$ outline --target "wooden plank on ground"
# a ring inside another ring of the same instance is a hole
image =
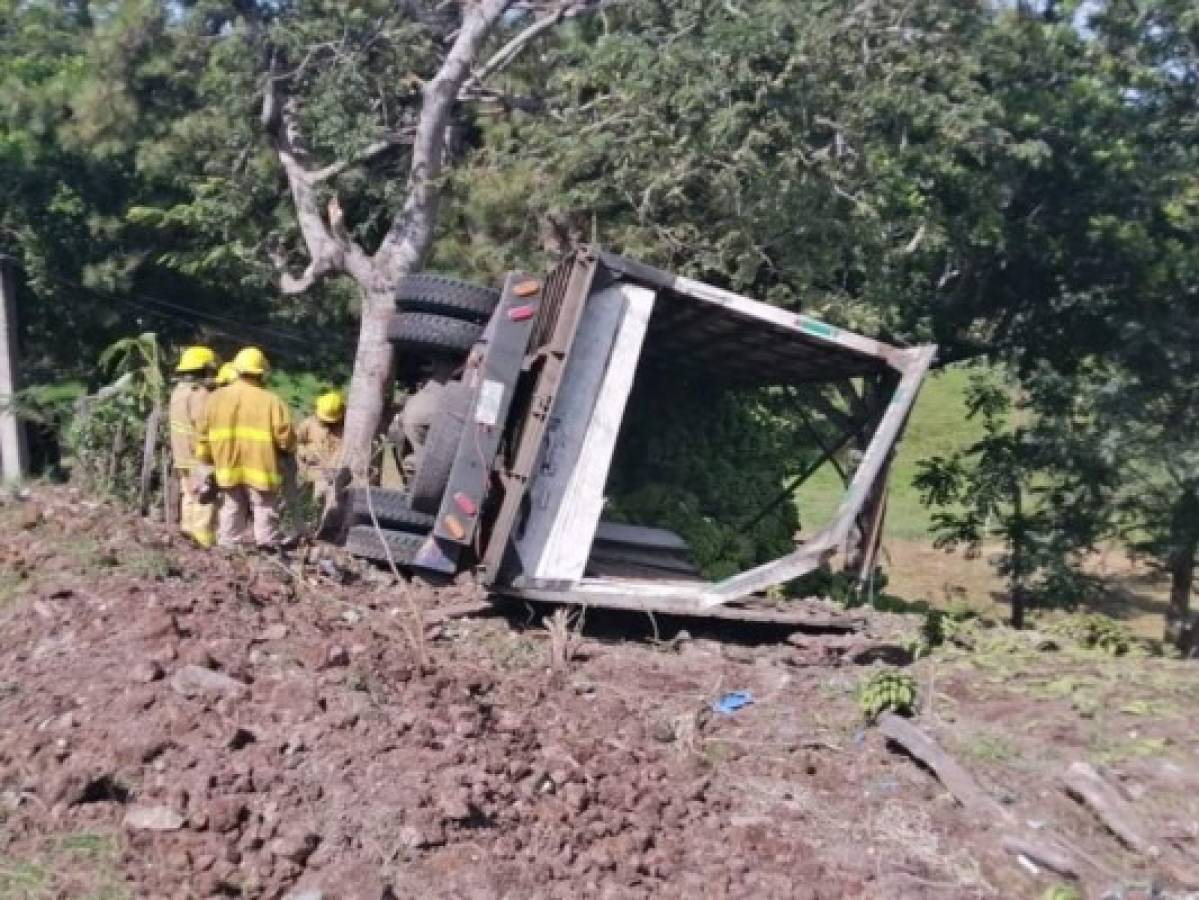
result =
[[[1067,792],[1080,802],[1090,808],[1108,830],[1130,849],[1139,853],[1157,853],[1144,825],[1135,811],[1099,774],[1090,764],[1075,761],[1068,768],[1063,779]]]
[[[706,606],[697,584],[690,584],[693,594],[688,597],[648,594],[619,593],[611,591],[593,592],[582,590],[541,590],[533,589],[513,590],[509,593],[512,597],[537,602],[568,603],[590,608],[622,610],[667,615],[789,626],[797,629],[821,632],[846,632],[860,630],[865,620],[859,616],[814,616],[809,611],[790,608],[785,604],[774,607],[749,608],[733,606]],[[653,582],[642,582],[645,586],[652,587]]]
[[[980,787],[975,779],[937,744],[932,738],[908,720],[892,713],[885,713],[878,718],[878,726],[882,734],[900,746],[912,756],[930,769],[961,805],[974,814],[988,821],[1011,822],[1015,819],[1010,813]]]

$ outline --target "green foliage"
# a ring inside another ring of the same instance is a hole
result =
[[[858,703],[863,715],[869,720],[877,719],[882,713],[888,711],[908,717],[914,712],[918,695],[916,683],[910,676],[893,669],[885,669],[874,672],[860,683],[858,689]]]
[[[56,434],[63,429],[70,418],[77,402],[85,393],[85,386],[76,380],[54,384],[34,385],[23,389],[14,396],[11,406],[26,424],[27,428]]]
[[[486,128],[486,144],[458,181],[482,188],[458,223],[472,234],[472,249],[495,232],[498,257],[515,263],[545,247],[584,237],[768,300],[909,340],[936,339],[949,360],[985,351],[1011,365],[1011,413],[989,406],[990,430],[971,451],[940,453],[923,485],[941,509],[941,539],[977,549],[988,535],[1006,543],[1002,566],[1020,600],[1061,603],[1079,597],[1086,586],[1071,565],[1071,552],[1115,530],[1180,572],[1199,538],[1192,480],[1188,454],[1197,445],[1179,405],[1190,402],[1196,326],[1196,153],[1194,17],[1184,0],[1099,5],[1081,12],[1086,27],[1018,5],[920,3],[843,7],[766,1],[745,12],[711,0],[658,4],[645,0],[576,27],[567,41],[546,49],[553,68],[518,68],[508,84],[538,93],[555,112],[551,117],[507,117]],[[493,185],[508,170],[519,170],[529,215],[488,216],[485,204],[506,210],[514,198]],[[1087,399],[1115,383],[1125,385],[1102,418],[1085,411]],[[1153,436],[1170,421],[1182,426],[1167,437],[1170,452],[1153,451]],[[1100,464],[1104,448],[1125,470],[1109,474]],[[1138,445],[1147,464],[1128,469],[1129,453]],[[532,177],[525,162],[531,155],[542,165]],[[537,218],[542,229],[512,226]]]
[[[957,365],[934,372],[922,387],[891,466],[884,540],[891,538],[922,540],[932,535],[932,517],[912,482],[918,472],[918,464],[932,455],[945,456],[966,448],[982,437],[982,423],[967,418],[966,402],[971,378],[978,374],[976,368]],[[805,528],[812,529],[830,520],[845,494],[844,482],[831,464],[827,464],[795,492]]]
[[[146,414],[142,402],[133,393],[124,393],[93,405],[86,412],[73,417],[64,434],[65,444],[71,456],[71,480],[90,493],[106,496],[131,504],[136,501],[141,468]]]
[[[1047,630],[1052,634],[1064,636],[1089,649],[1096,649],[1108,655],[1119,656],[1126,654],[1133,647],[1133,637],[1127,629],[1107,616],[1097,613],[1066,616],[1053,623]]]
[[[1077,601],[1089,582],[1070,565],[1071,553],[1090,547],[1096,539],[1103,499],[1096,484],[1083,478],[1054,478],[1061,460],[1068,457],[1077,465],[1079,455],[1070,454],[1054,416],[1042,415],[1027,398],[1014,403],[1015,386],[981,376],[972,384],[968,403],[970,417],[982,421],[983,438],[949,456],[934,456],[922,462],[914,482],[928,503],[938,510],[932,515],[938,547],[966,546],[968,555],[978,555],[986,541],[998,540],[1003,548],[995,567],[1008,580],[1013,624],[1020,628],[1027,603],[1064,605]]]
[[[131,504],[138,499],[147,423],[151,411],[157,404],[165,413],[160,417],[158,441],[160,446],[165,443],[167,419],[165,412],[167,380],[164,355],[153,332],[118,340],[104,350],[100,358],[100,366],[116,377],[102,399],[84,397],[75,402],[64,432],[65,443],[70,454],[72,479],[89,491]]]
[[[314,408],[316,398],[321,394],[331,390],[337,390],[341,387],[312,372],[304,371],[287,371],[272,369],[268,376],[268,387],[279,395],[290,408],[294,416],[301,418],[311,414]]]
[[[103,350],[97,360],[99,367],[115,377],[129,375],[130,379],[128,390],[143,408],[148,408],[165,399],[167,392],[166,363],[155,333],[146,332],[135,337],[121,338]]]
[[[754,396],[735,394],[665,376],[655,378],[648,375],[637,387],[628,407],[608,485],[609,503],[605,518],[675,530],[690,543],[695,560],[707,578],[720,579],[791,551],[798,520],[794,505],[786,499],[750,528],[745,528],[779,492],[783,481],[803,462],[802,453],[789,443],[787,427],[772,417]]]
[[[916,655],[921,656],[927,655],[947,643],[952,644],[969,649],[974,646],[976,637],[975,630],[978,623],[978,615],[970,610],[960,608],[945,610],[930,608],[925,611],[920,631],[919,645]]]
[[[793,581],[789,586],[789,592],[795,596],[814,596],[827,598],[846,607],[853,607],[870,600],[870,596],[864,596],[859,587],[856,575],[844,572],[834,572],[826,568],[819,568]],[[874,597],[882,596],[886,581],[881,571],[877,573],[880,579],[875,585],[877,589]]]
[[[1068,884],[1058,884],[1047,888],[1042,896],[1042,900],[1083,900],[1083,895],[1076,886]]]
[[[19,858],[0,854],[0,896],[36,900],[49,900],[54,897],[80,895],[80,885],[87,885],[88,900],[126,900],[131,896],[122,879],[119,864],[120,855],[116,839],[111,834],[94,832],[51,835],[39,841],[35,851]]]

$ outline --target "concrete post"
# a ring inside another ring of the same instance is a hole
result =
[[[0,254],[0,465],[4,483],[13,483],[24,479],[27,474],[27,447],[24,427],[13,408],[14,399],[19,386],[19,371],[17,351],[16,287],[12,259]]]

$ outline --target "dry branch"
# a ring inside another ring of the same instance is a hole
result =
[[[980,787],[974,778],[951,757],[930,737],[909,721],[892,713],[884,713],[878,720],[879,729],[886,737],[900,746],[908,753],[931,770],[964,808],[987,821],[1013,823],[1014,817]]]
[[[1199,889],[1199,875],[1193,871],[1189,863],[1170,847],[1156,844],[1150,836],[1151,830],[1127,800],[1091,766],[1082,762],[1074,762],[1063,776],[1064,787],[1069,795],[1090,809],[1099,821],[1130,850],[1155,860],[1167,878],[1190,890]]]
[[[496,608],[495,603],[488,599],[465,601],[458,604],[444,606],[432,609],[424,613],[423,624],[427,628],[445,623],[455,619],[466,618],[493,612]]]
[[[1074,762],[1068,769],[1063,778],[1066,790],[1071,796],[1091,809],[1102,824],[1130,849],[1138,853],[1153,856],[1160,852],[1147,835],[1145,827],[1137,814],[1112,786],[1107,783],[1091,765],[1081,762]]]
[[[545,15],[537,19],[506,43],[482,66],[474,73],[463,87],[460,99],[470,99],[474,91],[481,88],[486,79],[507,67],[538,37],[564,21],[595,12],[612,4],[612,0],[567,0]]]
[[[987,794],[970,774],[951,757],[929,736],[912,723],[891,713],[886,713],[879,717],[879,727],[883,734],[932,771],[961,805],[987,825],[999,825],[1016,829],[1002,836],[1001,845],[1005,851],[1029,860],[1070,879],[1080,879],[1080,859],[1087,862],[1107,877],[1109,872],[1071,850],[1051,832],[1025,829],[1020,826],[1015,816]]]
[[[1077,880],[1081,878],[1077,863],[1070,853],[1043,840],[1033,840],[1012,835],[1005,835],[1001,842],[1003,849],[1012,855],[1024,857],[1036,864],[1066,878]]]
[[[303,173],[303,177],[311,184],[317,184],[331,179],[352,168],[358,167],[399,146],[411,143],[413,132],[407,131],[391,135],[370,144],[357,154],[347,159],[339,161],[310,172]]]
[[[550,669],[556,675],[564,675],[568,670],[575,657],[582,642],[581,631],[583,624],[583,611],[571,611],[565,608],[558,608],[549,618],[544,626],[549,638]]]

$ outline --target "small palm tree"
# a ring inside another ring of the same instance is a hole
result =
[[[144,408],[153,406],[166,395],[167,379],[163,353],[155,332],[145,332],[139,335],[120,339],[108,346],[99,356],[99,365],[112,375],[121,378],[128,376],[128,390]]]

